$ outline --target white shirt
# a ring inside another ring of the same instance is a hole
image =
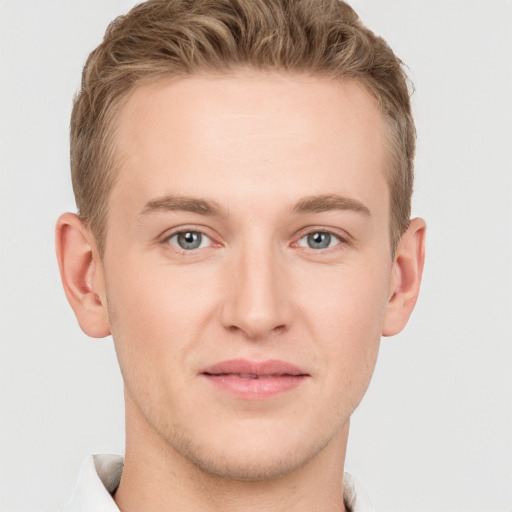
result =
[[[81,468],[78,480],[71,498],[65,506],[61,508],[59,512],[120,512],[112,496],[119,484],[123,468],[123,457],[119,455],[90,455],[84,462]],[[344,473],[344,501],[351,512],[373,512],[373,508],[364,490],[352,475]]]

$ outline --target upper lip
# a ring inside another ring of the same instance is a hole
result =
[[[304,376],[309,374],[300,368],[290,363],[279,360],[254,361],[243,359],[234,359],[220,362],[208,367],[204,369],[201,373],[211,375],[229,375],[260,376]]]

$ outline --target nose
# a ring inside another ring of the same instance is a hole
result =
[[[274,248],[270,247],[254,250],[254,245],[233,256],[226,278],[226,294],[222,305],[221,320],[224,327],[232,331],[239,331],[250,340],[262,340],[271,338],[276,334],[287,330],[291,320],[291,307],[287,294],[289,287],[287,287],[285,266]]]

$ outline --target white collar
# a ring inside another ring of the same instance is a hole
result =
[[[112,496],[119,484],[124,464],[124,460],[121,455],[103,454],[101,455],[89,455],[85,460],[81,467],[78,479],[71,498],[58,512],[120,512]]]
[[[120,455],[105,454],[103,455],[91,455],[87,457],[81,468],[78,480],[71,498],[65,506],[61,508],[59,512],[120,512],[112,496],[119,484],[123,468],[124,460]],[[365,491],[352,475],[344,473],[344,499],[351,512],[373,512],[373,508]]]

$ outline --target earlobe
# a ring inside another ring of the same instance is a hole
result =
[[[425,241],[426,225],[423,219],[416,218],[412,220],[408,228],[399,242],[393,263],[390,296],[386,309],[382,332],[383,336],[391,336],[399,333],[404,329],[416,303],[420,287],[425,255]]]
[[[78,216],[70,213],[65,213],[59,217],[56,227],[56,249],[61,278],[66,296],[83,331],[89,336],[99,338],[110,334],[103,273],[102,266],[91,232]]]

